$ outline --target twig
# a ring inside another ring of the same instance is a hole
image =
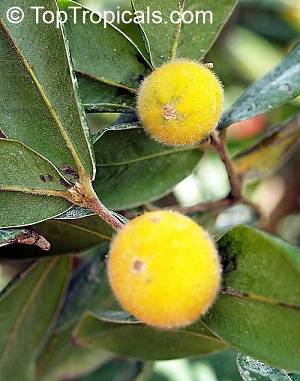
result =
[[[213,132],[211,136],[211,142],[210,147],[214,149],[218,154],[224,165],[226,170],[230,186],[230,190],[229,194],[225,198],[213,201],[207,201],[191,207],[181,207],[175,206],[171,208],[168,207],[167,209],[175,210],[184,214],[209,211],[213,211],[225,209],[236,204],[241,204],[249,206],[254,210],[260,220],[262,220],[262,215],[261,211],[258,206],[245,198],[242,194],[242,180],[235,170],[227,148],[225,137],[225,132],[220,133],[220,136],[217,132]]]
[[[214,131],[211,136],[211,143],[215,148],[221,159],[226,169],[230,186],[230,193],[227,198],[232,198],[238,200],[241,198],[242,181],[235,171],[233,164],[228,152],[226,143],[225,138],[225,133],[223,132],[219,135]]]
[[[89,208],[93,211],[99,216],[109,225],[116,231],[120,230],[123,226],[123,223],[118,219],[114,216],[114,214],[105,207],[98,198],[90,199],[87,199],[87,201],[85,207]]]
[[[120,230],[123,226],[123,223],[110,211],[105,207],[99,199],[93,188],[89,179],[82,183],[85,184],[77,183],[73,187],[69,189],[67,199],[73,203],[82,207],[86,207],[93,211],[99,216],[110,226],[116,231]]]

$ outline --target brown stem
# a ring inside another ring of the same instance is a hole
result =
[[[229,182],[230,186],[230,192],[227,197],[219,200],[213,201],[207,201],[191,207],[179,207],[175,206],[171,209],[186,214],[198,212],[213,211],[225,209],[231,206],[239,203],[250,206],[256,213],[261,220],[262,215],[260,210],[257,205],[243,197],[242,192],[242,180],[235,171],[232,161],[230,158],[225,139],[225,134],[223,131],[220,135],[216,132],[213,132],[211,136],[211,146],[216,150],[224,165],[227,172]]]
[[[120,230],[123,226],[123,223],[118,219],[114,216],[114,214],[105,207],[98,198],[95,198],[91,199],[86,199],[86,207],[87,207],[93,211],[99,216],[109,225],[116,231]]]
[[[84,186],[80,183],[76,183],[74,187],[69,190],[69,195],[68,199],[75,204],[84,207],[88,208],[93,211],[105,221],[109,225],[116,231],[120,230],[123,226],[123,224],[120,220],[115,217],[113,213],[106,208],[99,199],[92,186],[90,180],[89,181],[85,181]]]
[[[232,161],[230,158],[225,139],[225,134],[223,131],[219,136],[217,132],[213,132],[211,136],[211,143],[215,148],[223,163],[227,172],[229,182],[230,186],[230,193],[228,197],[238,200],[241,198],[241,193],[242,183],[240,178],[235,171]]]

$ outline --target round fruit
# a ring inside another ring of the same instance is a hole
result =
[[[209,68],[204,65],[194,61],[180,59],[164,64],[148,76],[142,83],[138,91],[137,104],[137,109],[139,117],[145,129],[151,137],[158,141],[166,144],[175,146],[192,144],[198,142],[212,132],[217,125],[221,115],[223,106],[223,90],[221,84],[215,75]]]
[[[191,219],[178,213],[166,211],[156,211],[144,214],[128,222],[113,240],[108,257],[108,274],[110,283],[115,295],[124,309],[146,324],[162,328],[181,327],[190,324],[199,318],[213,302],[219,289],[220,277],[220,266],[216,249],[213,243],[206,232]]]

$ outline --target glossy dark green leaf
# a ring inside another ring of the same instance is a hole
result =
[[[282,104],[296,97],[300,94],[300,43],[298,43],[278,65],[264,76],[249,86],[237,101],[224,113],[220,129],[223,129],[235,122],[247,119],[268,112]]]
[[[0,138],[0,158],[5,165],[2,165],[0,171],[0,190],[1,194],[0,209],[0,227],[5,227],[22,226],[41,221],[50,218],[63,212],[70,208],[72,204],[63,198],[67,191],[66,183],[54,166],[40,155],[19,142]],[[51,203],[44,208],[30,208],[26,201],[28,199],[39,200],[39,198],[43,199],[47,199],[51,196]]]
[[[6,11],[16,4],[9,0],[3,0],[0,5],[0,63],[1,81],[0,92],[1,106],[0,113],[2,137],[20,141],[50,162],[47,166],[42,160],[35,168],[41,170],[44,163],[48,170],[50,163],[58,170],[62,164],[68,165],[73,174],[62,173],[68,178],[74,182],[75,176],[86,183],[94,176],[93,154],[89,139],[89,133],[83,109],[78,102],[76,77],[70,65],[70,58],[63,27],[57,27],[54,23],[36,22],[37,13],[31,0],[23,0],[17,4],[24,10],[24,22],[10,24]],[[47,193],[38,195],[19,190],[13,192],[1,189],[1,226],[7,227],[32,224],[58,215],[65,211],[71,206],[69,202],[58,197],[57,199]],[[56,191],[60,189],[66,190],[64,185],[52,180],[44,184],[57,195]],[[57,5],[55,0],[48,0],[42,4],[49,11],[57,13]],[[32,174],[28,168],[29,175],[23,185],[34,184]],[[24,171],[27,163],[19,156],[18,167]],[[55,173],[55,179],[58,179],[58,173]],[[1,162],[6,159],[1,155]],[[44,176],[43,170],[39,175]]]
[[[99,217],[95,215],[77,219],[54,219],[43,222],[34,226],[35,230],[44,237],[50,244],[50,251],[44,252],[38,247],[14,245],[7,246],[0,249],[0,258],[9,258],[13,259],[20,258],[32,258],[44,256],[49,256],[67,254],[75,254],[107,241],[111,240],[114,230],[110,227]]]
[[[292,381],[300,381],[300,375],[298,374],[290,373],[288,374],[291,380]]]
[[[107,247],[103,247],[97,251],[92,259],[78,268],[72,278],[70,284],[57,329],[41,355],[38,368],[39,375],[38,380],[49,381],[68,379],[70,375],[76,376],[80,376],[92,371],[111,358],[111,354],[100,348],[84,348],[76,346],[72,339],[72,334],[74,326],[83,312],[88,309],[99,308],[105,309],[114,307],[116,303],[108,283],[105,264],[106,260]]]
[[[182,57],[201,60],[215,40],[234,8],[237,0],[226,0],[221,2],[214,2],[207,0],[199,2],[195,0],[163,0],[159,2],[152,0],[148,1],[142,0],[132,0],[132,4],[135,11],[141,15],[141,22],[139,26],[152,63],[154,67],[160,66],[164,62],[177,57]],[[183,19],[180,23],[180,15],[182,15]]]
[[[0,175],[0,189],[10,191],[22,191],[23,188],[28,191],[39,192],[42,194],[51,195],[55,195],[57,190],[57,197],[62,197],[60,192],[64,192],[69,189],[60,181],[63,179],[60,174],[54,166],[42,156],[29,148],[22,143],[18,141],[0,138],[0,156],[5,164],[1,166]]]
[[[269,175],[283,165],[300,142],[300,112],[287,121],[280,125],[268,131],[267,135],[261,139],[262,140],[233,158],[233,163],[236,171],[246,179],[260,178]]]
[[[200,320],[191,326],[185,329],[180,329],[160,330],[144,325],[137,321],[125,312],[120,311],[118,312],[104,312],[100,313],[92,312],[87,312],[79,322],[74,332],[74,340],[81,346],[93,348],[101,348],[109,350],[122,355],[144,359],[169,359],[193,356],[200,356],[226,349],[226,347],[223,342],[214,337]]]
[[[98,23],[92,22],[90,18],[91,12],[85,18],[85,22],[82,21],[84,12],[88,10],[77,3],[69,0],[59,0],[60,9],[66,12],[68,16],[68,21],[66,24],[66,28],[75,69],[78,74],[80,74],[79,81],[83,101],[89,111],[93,110],[106,111],[125,111],[133,105],[136,91],[142,79],[149,73],[150,69],[148,64],[138,49],[128,37],[123,34],[120,30],[104,20]],[[74,14],[77,21],[75,24]]]
[[[88,348],[78,347],[72,340],[72,332],[75,326],[71,325],[66,327],[61,331],[55,333],[50,340],[41,357],[37,367],[37,381],[50,381],[67,380],[82,376],[96,369],[100,366],[113,358],[113,354],[101,348]]]
[[[204,319],[209,328],[229,344],[246,354],[279,368],[300,372],[300,358],[299,348],[300,336],[300,288],[298,288],[300,271],[300,251],[280,239],[246,226],[241,226],[233,229],[224,235],[218,242],[219,251],[222,259],[223,271],[223,288],[221,294]]]
[[[66,257],[63,259],[55,259],[48,261],[39,262],[23,273],[21,277],[13,286],[2,292],[0,300],[0,367],[1,381],[22,380],[27,381],[31,381],[35,379],[35,362],[39,351],[44,344],[55,321],[65,295],[66,287],[68,283],[70,268],[70,259]]]
[[[90,261],[86,262],[77,269],[71,280],[67,296],[58,324],[59,330],[61,326],[72,323],[80,318],[80,317],[86,310],[97,309],[107,309],[118,308],[118,304],[115,299],[109,284],[107,277],[106,262],[108,249],[108,245],[103,245],[95,250],[95,254]]]
[[[47,237],[52,246],[49,254],[57,255],[59,253],[71,253],[69,252],[77,253],[104,242],[110,241],[115,231],[109,226],[98,216],[93,216],[77,219],[62,220],[60,219],[51,220],[41,224],[35,225],[35,227],[43,236]],[[63,245],[62,242],[66,242]]]
[[[127,381],[138,381],[137,379],[144,371],[145,366],[142,362],[131,360],[115,359],[110,361],[95,372],[85,377],[77,379],[73,381],[95,381],[104,380]],[[146,365],[147,369],[150,367]]]
[[[2,101],[0,115],[2,121],[1,129],[8,138],[19,140],[42,155],[53,163],[57,168],[64,162],[79,172],[85,172],[93,178],[93,167],[91,155],[91,149],[88,139],[88,128],[85,122],[83,109],[79,107],[77,94],[76,79],[69,66],[70,62],[69,52],[66,48],[66,41],[62,27],[57,28],[55,23],[49,24],[42,22],[36,23],[36,11],[30,7],[36,5],[30,0],[19,1],[18,6],[24,10],[26,21],[17,24],[9,23],[6,17],[7,10],[16,4],[11,0],[2,0],[0,6],[0,16],[1,20],[0,35],[0,66],[1,78],[0,97]],[[48,11],[57,12],[57,6],[55,0],[47,0],[42,4]]]
[[[141,205],[152,200],[156,199],[169,192],[181,181],[193,171],[203,156],[203,154],[198,147],[180,147],[174,148],[166,147],[149,138],[143,130],[135,125],[124,125],[123,128],[114,127],[98,135],[100,135],[94,146],[96,158],[97,174],[94,184],[94,188],[99,195],[104,204],[109,208],[119,210]]]
[[[16,244],[34,245],[38,247],[42,250],[47,251],[50,249],[50,245],[48,241],[41,235],[37,231],[32,228],[17,228],[13,229],[0,229],[0,248],[2,248],[9,245]]]
[[[61,214],[71,206],[69,202],[61,198],[50,196],[46,196],[35,195],[19,192],[0,191],[1,192],[0,207],[0,211],[2,226],[6,227],[17,226],[26,226],[36,221],[46,220],[51,217]],[[51,210],[51,216],[49,213]]]
[[[293,381],[300,380],[300,376],[289,373],[289,372],[272,367],[269,365],[261,362],[243,354],[239,353],[237,357],[237,365],[240,373],[244,381]]]
[[[136,94],[132,92],[128,92],[127,90],[92,79],[80,74],[77,74],[78,82],[79,85],[81,98],[85,108],[86,112],[92,113],[103,112],[113,112],[117,113],[126,112],[135,112]]]
[[[1,292],[7,292],[9,288],[13,287],[13,286],[19,279],[22,276],[22,272],[28,267],[28,262],[24,261],[19,261],[1,260],[0,265],[0,294],[1,296]]]
[[[184,5],[183,12],[186,12],[186,22],[182,22],[176,57],[185,57],[198,60],[202,59],[214,43],[233,11],[238,0],[222,0],[221,2],[217,2],[206,0],[199,2],[196,0],[183,0]],[[193,16],[193,22],[189,23],[191,13]]]

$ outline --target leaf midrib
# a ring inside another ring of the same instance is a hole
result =
[[[174,60],[176,57],[177,50],[179,41],[181,28],[182,24],[182,21],[180,21],[180,22],[176,24],[175,29],[174,36],[174,40],[170,57],[170,60]],[[179,3],[179,9],[180,15],[182,15],[184,8],[185,4],[185,0],[180,0]]]
[[[33,81],[38,91],[49,110],[58,127],[61,134],[74,159],[80,173],[83,174],[85,173],[84,167],[76,150],[60,119],[54,109],[51,103],[33,71],[30,66],[26,59],[16,44],[14,40],[10,34],[4,23],[0,19],[0,26],[2,26],[5,33],[10,40],[15,49],[16,52],[20,59]]]
[[[97,236],[104,239],[111,240],[112,238],[99,233],[90,229],[81,226],[75,225],[77,224],[72,224],[72,223],[61,220],[55,220],[55,222],[61,224],[65,225],[69,227],[70,226],[73,228],[86,232],[95,236]]]
[[[70,199],[68,191],[50,190],[37,189],[27,188],[18,187],[6,186],[0,186],[0,191],[12,191],[19,192],[36,195],[47,196],[51,196],[63,198],[69,200]]]
[[[222,340],[215,336],[210,336],[206,335],[196,332],[173,328],[174,329],[169,329],[168,332],[172,332],[173,333],[189,335],[209,340],[223,344],[226,346],[226,343],[222,341]],[[89,317],[95,319],[101,323],[101,322],[108,323],[103,320],[96,314],[92,312],[86,314],[79,320],[78,324],[78,328],[75,328],[74,335],[77,339],[78,337],[78,331],[80,330],[80,326],[84,319]],[[111,329],[107,329],[106,331],[114,330],[117,327],[123,325],[128,325],[126,326],[141,324],[141,322],[134,322],[131,324],[126,323],[128,324],[116,323],[111,322],[108,324],[116,324],[114,325],[116,326]],[[104,332],[100,332],[99,335],[93,335],[93,338],[102,336]]]
[[[130,160],[110,163],[98,164],[96,162],[96,167],[109,167],[127,165],[139,162],[141,162],[161,157],[178,153],[196,150],[200,150],[199,146],[192,147],[194,148],[188,147],[180,148],[167,150],[162,152],[135,158]]]
[[[221,292],[221,294],[236,297],[257,301],[263,303],[280,307],[285,308],[294,309],[292,310],[300,311],[300,305],[296,305],[288,303],[278,300],[274,300],[268,297],[256,294],[245,292],[230,288],[223,288]]]
[[[75,70],[77,74],[81,75],[82,76],[108,85],[126,90],[131,93],[136,94],[138,91],[138,89],[121,84],[117,82],[113,81],[100,77],[94,75],[89,73],[84,72],[79,70]]]

